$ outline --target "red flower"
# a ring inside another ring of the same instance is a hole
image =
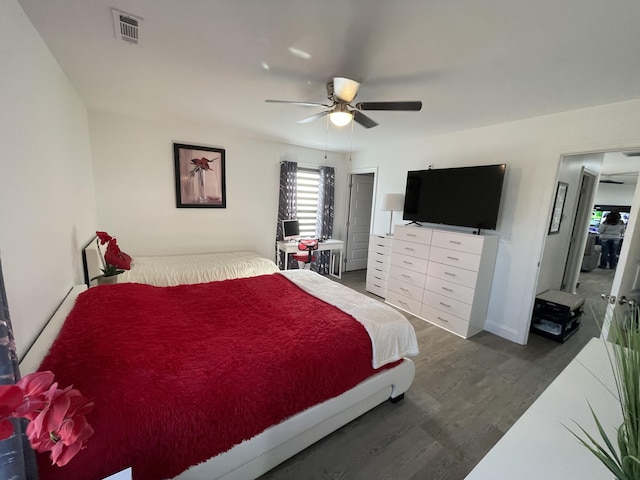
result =
[[[99,231],[97,231],[96,234],[97,235],[99,240],[102,245],[106,244],[112,240],[112,237],[105,232]]]
[[[118,269],[129,270],[131,267],[131,257],[127,254],[121,251],[117,244],[116,240],[117,239],[113,238],[109,241],[105,255],[105,261],[109,264],[114,266]]]
[[[191,162],[194,166],[194,170],[196,170],[199,168],[205,170],[210,170],[209,163],[214,161],[213,160],[209,160],[203,157],[204,158],[196,159],[192,159]]]
[[[9,437],[13,434],[13,425],[10,419],[14,416],[14,412],[19,408],[23,400],[23,393],[21,388],[16,385],[4,385],[0,387],[0,440],[3,440]]]

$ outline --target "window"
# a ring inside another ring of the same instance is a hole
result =
[[[300,227],[300,233],[301,237],[316,237],[316,216],[318,203],[319,187],[319,170],[311,168],[299,167],[297,174],[297,217]]]

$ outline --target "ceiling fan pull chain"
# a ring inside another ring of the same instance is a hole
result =
[[[326,160],[328,156],[328,143],[329,123],[329,117],[327,114],[326,119],[326,128],[325,147],[325,154],[324,159]]]

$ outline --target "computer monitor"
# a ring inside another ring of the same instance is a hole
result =
[[[283,220],[283,240],[292,240],[296,239],[300,237],[300,232],[299,221],[290,219],[288,220]]]

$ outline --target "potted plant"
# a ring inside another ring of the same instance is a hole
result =
[[[614,317],[611,322],[610,338],[614,344],[612,351],[607,350],[614,375],[623,422],[617,430],[617,438],[613,439],[607,436],[595,412],[591,409],[601,441],[588,433],[583,427],[579,426],[586,439],[572,432],[584,446],[590,450],[615,476],[619,480],[640,480],[640,334],[638,322],[638,305],[633,305],[624,319]]]
[[[101,270],[103,274],[92,278],[91,280],[97,280],[98,284],[117,283],[117,275],[118,275],[131,268],[131,257],[127,254],[121,251],[118,245],[115,237],[111,237],[108,233],[100,231],[96,232],[97,238],[98,250],[103,266]],[[103,256],[100,245],[107,245],[106,251]]]

